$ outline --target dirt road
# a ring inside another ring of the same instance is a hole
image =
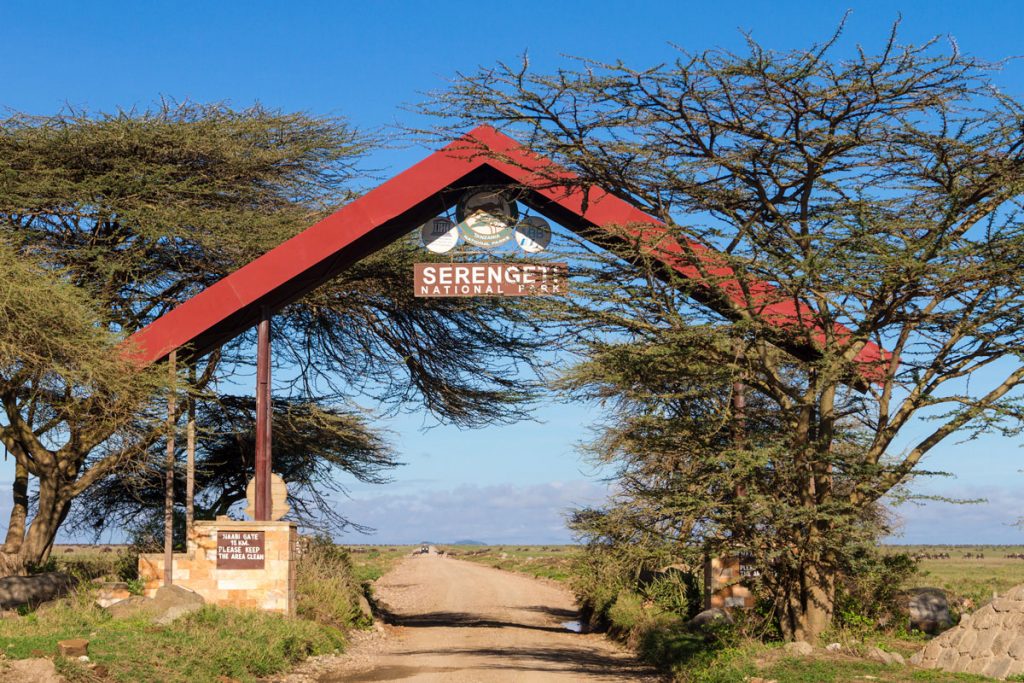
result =
[[[355,643],[342,666],[319,678],[322,683],[369,681],[457,681],[476,682],[517,681],[659,681],[623,649],[598,634],[574,634],[561,624],[577,618],[573,598],[567,590],[547,582],[467,562],[432,554],[409,557],[375,584],[375,593],[393,614],[395,625],[387,627],[383,636]]]

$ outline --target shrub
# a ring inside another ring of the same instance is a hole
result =
[[[641,588],[642,594],[655,605],[662,610],[676,615],[684,619],[688,619],[696,614],[702,606],[702,583],[694,573],[674,569],[654,574]]]
[[[616,601],[620,591],[635,582],[638,571],[629,562],[602,545],[590,544],[573,562],[570,583],[578,598],[582,619],[592,628],[606,628],[609,624],[608,612]]]
[[[637,594],[627,590],[621,590],[608,611],[608,617],[613,627],[620,632],[628,633],[643,626],[649,619],[644,606],[643,599]]]
[[[328,537],[314,537],[305,546],[297,561],[296,582],[297,614],[303,618],[342,628],[353,626],[362,627],[368,626],[371,620],[360,611],[359,602],[362,590],[354,575],[352,564],[348,551],[334,544]]]
[[[886,554],[874,548],[864,548],[853,556],[851,563],[837,587],[835,607],[836,626],[862,631],[882,627],[892,627],[901,622],[896,617],[900,612],[899,600],[902,588],[917,571],[918,565],[916,560],[906,553]]]

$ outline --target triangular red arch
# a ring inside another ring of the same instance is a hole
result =
[[[140,365],[148,365],[183,347],[193,354],[207,353],[257,323],[264,308],[274,310],[302,296],[363,257],[383,247],[454,204],[460,190],[473,185],[506,183],[529,189],[539,211],[576,232],[591,234],[614,226],[645,225],[645,237],[657,241],[658,259],[686,277],[694,277],[699,270],[683,252],[694,253],[705,271],[712,270],[725,297],[702,297],[703,302],[729,317],[736,318],[740,311],[753,309],[778,328],[793,326],[811,330],[813,318],[805,304],[785,299],[770,284],[747,282],[744,290],[727,266],[716,263],[715,253],[697,244],[681,245],[670,236],[664,224],[625,201],[598,188],[581,188],[573,175],[489,126],[482,125],[189,299],[131,336],[128,341],[133,359]],[[863,378],[876,379],[889,354],[872,342],[865,342],[857,357]],[[850,336],[849,329],[836,324],[833,334]],[[807,349],[787,348],[800,356],[814,351]],[[568,181],[565,185],[550,182],[554,176]],[[820,328],[811,335],[820,340],[825,336]]]

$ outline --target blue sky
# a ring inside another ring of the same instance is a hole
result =
[[[769,48],[800,48],[829,36],[847,9],[852,10],[840,48],[878,47],[898,13],[903,15],[902,39],[911,43],[949,33],[964,52],[995,61],[1021,52],[1024,3],[1008,1],[942,2],[639,2],[521,1],[514,3],[450,2],[58,2],[1,0],[0,105],[32,113],[51,113],[66,103],[94,109],[145,106],[161,96],[247,105],[257,100],[271,107],[345,116],[361,128],[376,129],[417,121],[408,108],[461,72],[528,54],[538,71],[565,65],[565,55],[624,61],[639,67],[673,59],[672,43],[693,50],[717,47],[742,49],[744,29]],[[558,542],[568,538],[560,520],[567,505],[600,501],[606,488],[573,450],[596,415],[591,407],[549,403],[538,407],[539,422],[467,432],[442,427],[422,433],[423,416],[407,415],[387,422],[406,463],[387,487],[353,486],[351,499],[338,503],[349,515],[380,530],[374,540],[390,542],[468,538],[499,542]],[[936,503],[904,510],[904,542],[1024,543],[1024,533],[1005,524],[1024,514],[1018,491],[1024,483],[1024,459],[1017,443],[991,437],[961,445],[944,443],[924,465],[956,474],[958,479],[930,481],[922,491],[963,497],[988,496],[991,503],[965,508]],[[389,176],[426,155],[422,148],[395,148],[377,151],[366,163]],[[1006,91],[1024,97],[1024,65],[1012,61],[998,79]],[[11,478],[11,462],[0,463],[0,481]]]

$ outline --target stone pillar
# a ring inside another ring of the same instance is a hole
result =
[[[196,521],[189,535],[186,553],[175,553],[173,568],[175,584],[199,593],[209,604],[258,609],[292,615],[295,611],[295,588],[298,533],[295,523],[283,521],[237,521],[221,518],[215,521]],[[139,575],[145,582],[145,595],[152,597],[162,584],[163,577],[162,554],[144,554],[139,558]]]
[[[751,608],[755,605],[753,596],[747,588],[740,583],[750,569],[737,557],[715,557],[705,561],[705,608]]]

